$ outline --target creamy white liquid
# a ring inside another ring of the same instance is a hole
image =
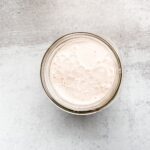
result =
[[[85,111],[98,108],[98,107],[102,106],[109,101],[116,88],[119,78],[119,74],[118,63],[114,54],[110,48],[105,44],[101,41],[94,38],[84,37],[77,38],[71,39],[63,43],[57,47],[56,51],[57,51],[53,57],[49,66],[50,67],[49,72],[49,76],[51,85],[53,90],[52,95],[58,103],[70,109],[78,111]]]

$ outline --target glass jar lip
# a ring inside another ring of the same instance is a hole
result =
[[[63,110],[69,113],[79,115],[87,115],[95,113],[105,108],[113,101],[117,94],[122,80],[122,67],[119,55],[117,49],[112,46],[109,41],[99,36],[92,33],[86,32],[74,32],[72,33],[71,33],[64,35],[59,38],[49,47],[45,53],[41,62],[40,73],[40,77],[42,85],[43,88],[47,95],[54,104],[55,102],[56,106],[57,106]],[[60,41],[64,39],[69,38],[76,36],[81,36],[79,35],[84,36],[82,35],[93,37],[99,40],[105,44],[111,49],[115,56],[118,63],[119,69],[119,79],[117,87],[115,92],[111,98],[103,105],[95,109],[83,111],[76,111],[66,107],[62,105],[54,99],[47,88],[45,79],[44,74],[44,70],[46,58],[47,58],[49,54]]]

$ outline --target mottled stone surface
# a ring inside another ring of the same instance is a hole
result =
[[[106,150],[150,150],[150,0],[69,0],[38,0],[34,1],[28,0],[1,0],[0,3],[0,150],[60,150],[77,150],[81,149],[92,150],[97,150],[101,149]],[[43,54],[52,42],[64,34],[77,31],[86,31],[105,36],[116,44],[121,54],[124,68],[124,75],[121,89],[116,101],[107,109],[94,115],[83,117],[70,115],[60,110],[51,103],[45,94],[41,86],[39,74],[40,64]]]

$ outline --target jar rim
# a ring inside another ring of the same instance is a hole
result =
[[[101,37],[92,33],[84,32],[73,32],[75,33],[70,33],[62,36],[55,41],[47,50],[45,53],[41,62],[40,73],[40,77],[42,85],[43,88],[47,95],[54,104],[55,102],[56,106],[57,106],[63,110],[69,113],[79,115],[87,115],[92,114],[104,109],[105,108],[113,101],[117,94],[122,80],[122,67],[120,58],[117,52],[116,48],[113,47],[108,41]],[[117,87],[115,92],[111,98],[103,105],[97,108],[92,110],[78,111],[73,110],[62,105],[54,99],[52,95],[50,93],[46,86],[46,83],[44,75],[44,68],[46,59],[49,55],[49,54],[60,41],[64,39],[69,38],[76,36],[81,36],[79,35],[84,36],[82,35],[93,37],[99,40],[105,44],[111,49],[114,54],[116,58],[119,68],[119,79]]]

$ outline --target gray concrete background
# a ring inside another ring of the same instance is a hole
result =
[[[113,150],[150,150],[150,0],[56,0],[0,0],[0,150],[60,150],[78,150],[82,149],[91,150]],[[51,103],[45,94],[41,86],[39,75],[40,64],[43,54],[53,41],[64,34],[78,31],[85,31],[90,32],[107,37],[116,44],[121,54],[124,67],[124,78],[120,92],[115,103],[105,110],[94,115],[84,117],[71,115],[61,111]]]

